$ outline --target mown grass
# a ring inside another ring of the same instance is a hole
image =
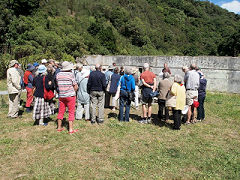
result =
[[[48,127],[43,127],[33,126],[32,114],[23,114],[23,119],[6,119],[7,107],[2,107],[0,113],[0,161],[1,167],[0,169],[1,179],[12,179],[16,178],[23,179],[103,179],[240,179],[240,114],[239,109],[240,96],[238,95],[208,93],[206,101],[206,121],[188,126],[183,125],[181,131],[174,131],[170,128],[172,122],[164,123],[157,125],[141,125],[134,120],[140,117],[140,111],[131,109],[131,117],[134,119],[129,123],[121,123],[116,120],[116,114],[107,110],[105,114],[106,118],[105,124],[99,125],[92,125],[88,122],[82,121],[75,121],[75,127],[79,129],[79,132],[73,135],[69,135],[66,131],[59,133],[56,130],[56,125],[54,121],[50,122]],[[154,107],[153,113],[156,118],[157,108]]]

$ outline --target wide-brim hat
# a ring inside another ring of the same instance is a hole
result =
[[[47,69],[44,65],[40,65],[38,68],[37,72],[40,73],[45,73]]]
[[[35,62],[33,64],[34,68],[35,67],[39,66],[39,63]]]
[[[89,76],[90,74],[90,70],[88,69],[83,69],[81,72],[81,77],[83,77],[84,78]]]
[[[41,62],[43,64],[47,63],[49,62],[45,59],[42,59]]]
[[[108,65],[108,70],[113,70],[114,68],[114,66],[110,65],[109,67]]]
[[[13,67],[15,64],[19,64],[20,63],[16,60],[11,60],[9,64],[9,67]]]
[[[27,67],[26,71],[27,70],[28,71],[32,71],[36,68],[31,64],[28,64]]]
[[[68,71],[73,70],[74,66],[73,68],[73,64],[67,61],[64,61],[62,64],[62,70],[60,71]]]

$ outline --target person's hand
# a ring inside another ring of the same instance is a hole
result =
[[[49,81],[48,84],[51,85],[52,83],[52,81]]]

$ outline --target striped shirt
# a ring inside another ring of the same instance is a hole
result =
[[[59,97],[63,98],[66,97],[71,97],[76,95],[75,91],[73,87],[73,86],[77,84],[73,73],[71,72],[59,72],[56,77],[57,82],[59,90]]]

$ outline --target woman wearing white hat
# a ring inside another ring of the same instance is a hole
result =
[[[69,124],[69,134],[72,134],[78,131],[77,129],[73,129],[73,122],[75,119],[75,112],[76,96],[76,92],[78,88],[78,86],[73,73],[72,71],[73,69],[73,64],[67,61],[64,61],[62,64],[62,71],[57,74],[56,79],[58,87],[59,93],[59,110],[57,118],[58,118],[58,127],[57,131],[60,132],[63,130],[64,130],[62,126],[62,122],[66,108],[67,107],[68,107],[69,117],[68,116]]]
[[[82,69],[82,71],[77,73],[76,78],[77,84],[78,82],[78,88],[79,86],[77,93],[77,102],[76,119],[78,120],[82,119],[83,115],[84,110],[85,112],[85,120],[90,120],[90,114],[89,110],[90,106],[90,97],[88,93],[87,92],[87,87],[88,79],[90,74],[90,70],[86,69]]]

